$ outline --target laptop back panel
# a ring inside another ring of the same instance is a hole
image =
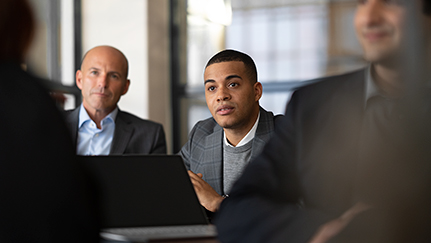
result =
[[[130,227],[187,225],[208,224],[205,214],[198,200],[181,157],[177,155],[150,155],[128,156],[95,156],[83,157],[85,166],[95,181],[99,192],[100,212],[102,219],[102,228],[121,228]]]

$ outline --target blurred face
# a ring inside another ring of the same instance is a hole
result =
[[[259,100],[262,94],[262,87],[259,82],[253,83],[248,77],[244,63],[239,61],[231,61],[212,64],[206,68],[204,74],[206,103],[213,117],[220,126],[226,129],[251,129],[259,112]]]
[[[358,39],[364,51],[365,59],[371,62],[379,62],[390,61],[399,54],[406,37],[404,32],[405,30],[405,14],[406,10],[403,4],[403,0],[358,0],[358,5],[354,23]]]
[[[127,78],[127,63],[123,55],[116,50],[110,47],[96,47],[88,52],[82,64],[81,69],[76,72],[76,83],[81,91],[83,98],[83,104],[88,113],[93,114],[100,112],[107,115],[113,110],[115,109],[120,97],[127,92],[130,82]]]

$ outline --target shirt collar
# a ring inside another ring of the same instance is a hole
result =
[[[375,82],[372,76],[372,64],[370,64],[366,69],[365,88],[365,104],[368,100],[368,99],[372,97],[377,95],[381,95],[381,93],[379,90],[379,89],[375,83]]]
[[[79,128],[87,121],[92,121],[82,103],[81,105],[79,114],[79,118],[78,127]],[[115,123],[115,120],[119,110],[117,106],[116,108],[103,119],[102,118],[101,124],[103,124],[105,120],[110,120]]]
[[[260,112],[259,110],[258,116],[253,126],[249,132],[247,134],[235,147],[238,147],[242,146],[246,144],[252,140],[255,136],[255,135],[259,121],[260,117]],[[229,143],[224,132],[223,131],[223,136],[224,144],[230,147],[234,147],[234,146]]]

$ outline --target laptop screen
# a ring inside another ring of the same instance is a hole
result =
[[[203,224],[208,224],[204,211],[198,200],[181,157],[177,155],[126,155],[122,156],[83,156],[83,161],[91,176],[95,181],[98,190],[99,207],[102,220],[102,228],[184,225]]]

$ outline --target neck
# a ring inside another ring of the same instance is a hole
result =
[[[245,136],[250,130],[244,133],[245,132],[240,132],[236,131],[233,129],[224,129],[225,134],[228,141],[232,146],[236,147],[238,144]]]
[[[373,64],[371,73],[374,80],[376,84],[383,93],[389,97],[398,97],[402,95],[404,87],[403,78],[402,72],[400,70],[398,65]]]
[[[115,109],[115,108],[108,110],[99,110],[95,109],[91,110],[86,108],[84,104],[84,107],[86,110],[89,116],[95,123],[98,129],[101,129],[101,121]]]

